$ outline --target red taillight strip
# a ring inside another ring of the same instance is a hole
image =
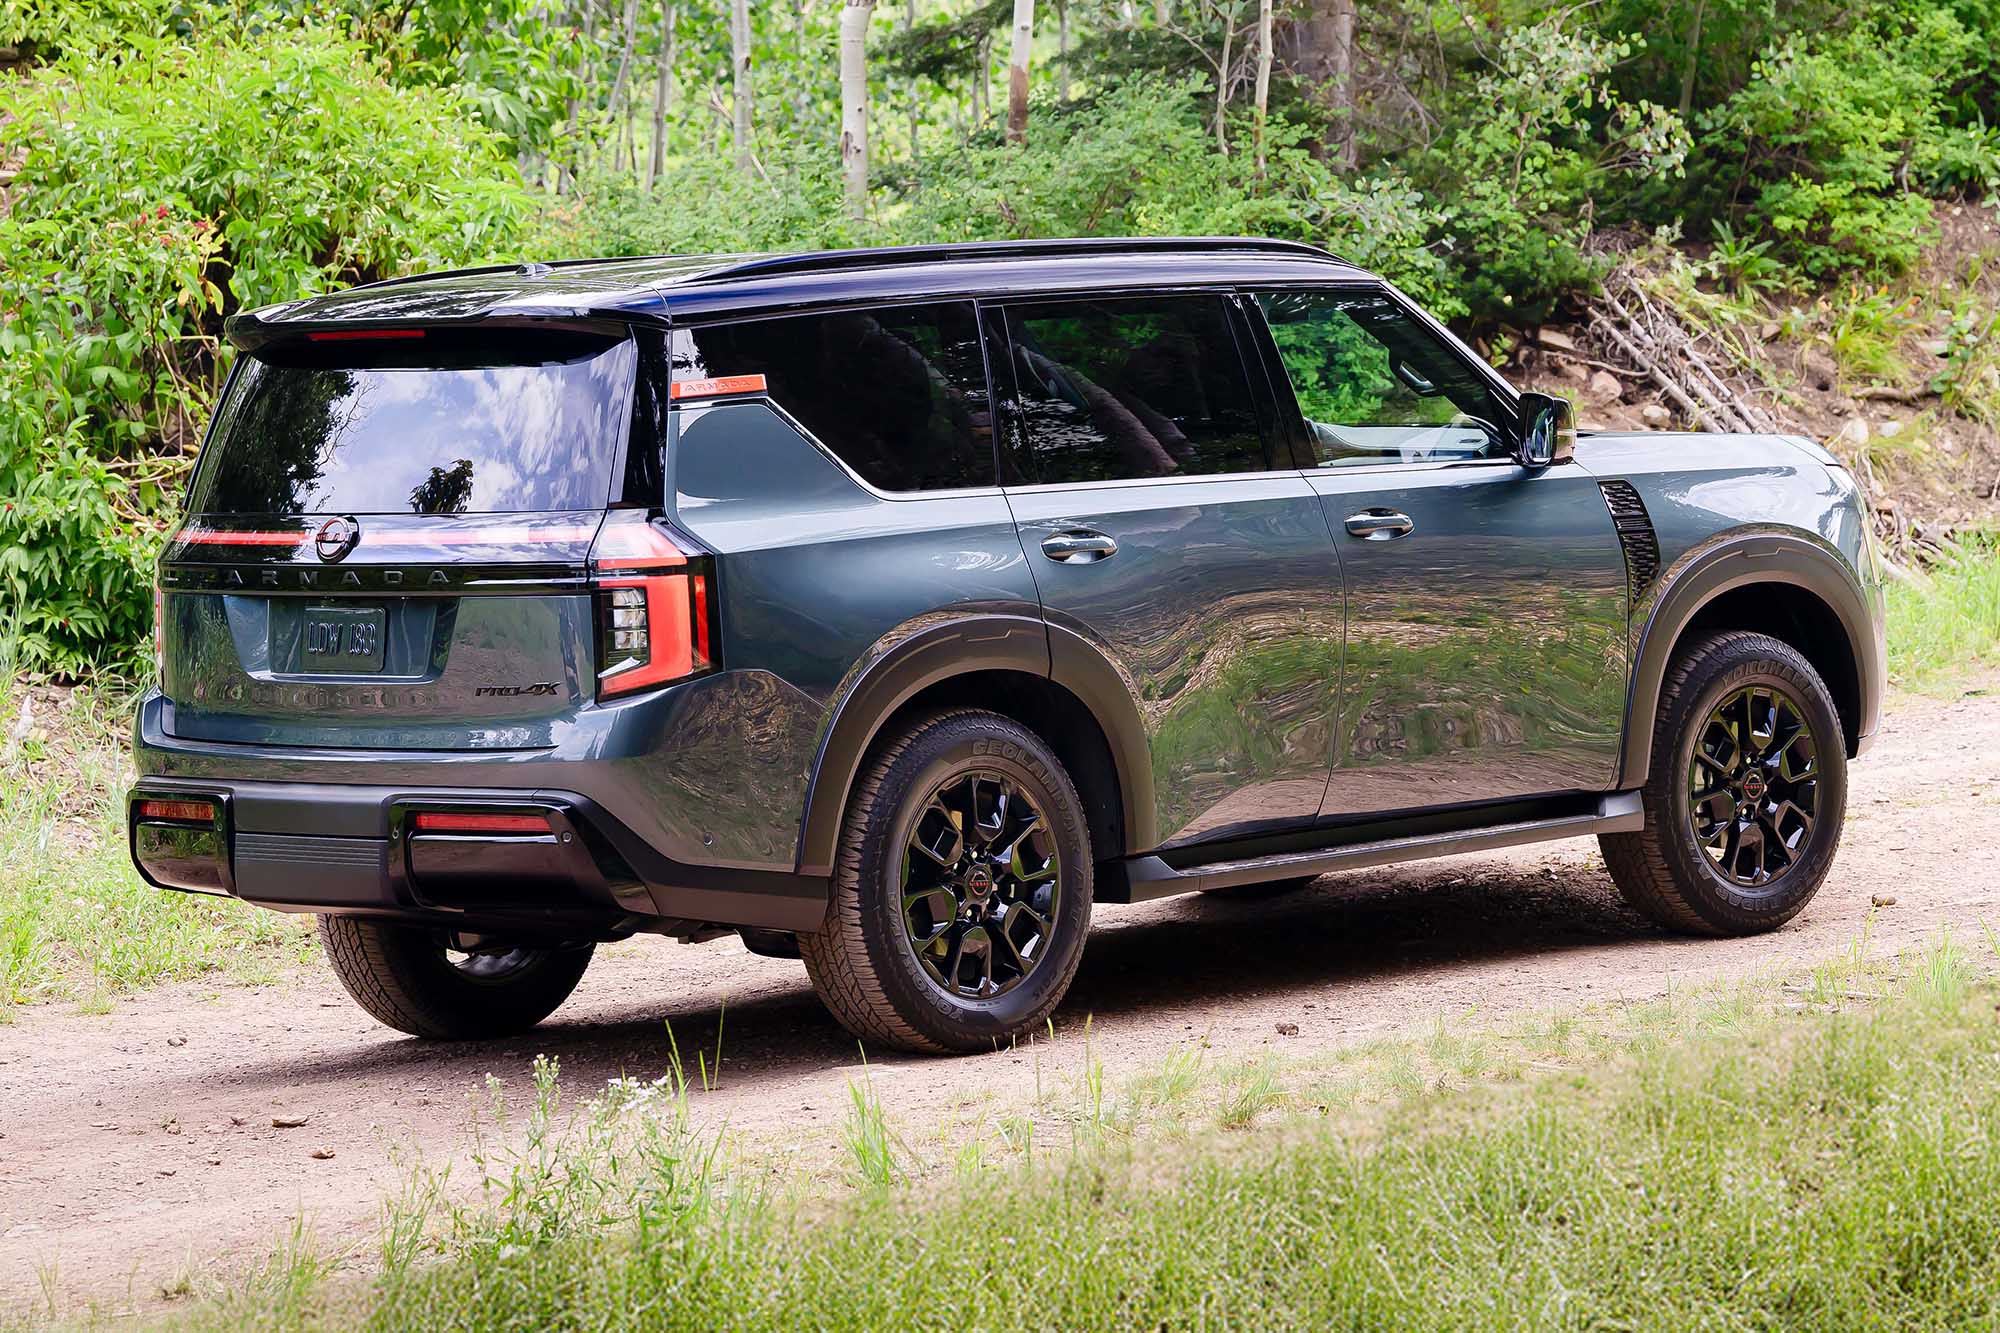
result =
[[[414,328],[372,328],[370,329],[339,330],[308,332],[306,336],[308,341],[319,342],[414,339],[425,337],[425,330]]]
[[[207,801],[157,800],[148,799],[137,802],[136,817],[142,820],[159,820],[186,823],[214,824],[215,820],[215,805]]]
[[[415,832],[448,833],[546,834],[552,829],[545,815],[453,812],[427,812],[414,813],[412,824]]]
[[[648,658],[600,678],[602,688],[611,693],[621,693],[678,680],[692,674],[696,668],[696,654],[690,631],[690,594],[688,577],[678,574],[660,576],[601,579],[597,585],[600,589],[637,588],[645,590],[647,616]]]
[[[306,532],[286,532],[243,530],[226,530],[207,528],[190,528],[178,533],[174,540],[187,544],[202,545],[237,545],[294,546],[304,545],[312,540],[313,534]]]

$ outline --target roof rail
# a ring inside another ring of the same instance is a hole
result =
[[[1072,257],[1117,252],[1249,251],[1282,254],[1331,262],[1345,262],[1326,250],[1301,242],[1260,238],[1222,237],[1094,237],[1068,239],[987,241],[816,251],[748,257],[734,264],[726,264],[684,280],[691,284],[728,281],[746,277],[995,258]]]

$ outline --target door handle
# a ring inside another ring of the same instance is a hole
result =
[[[1345,529],[1352,536],[1366,540],[1388,540],[1406,535],[1413,530],[1414,524],[1407,515],[1392,510],[1375,508],[1351,515],[1345,521]]]
[[[1108,558],[1118,550],[1117,543],[1109,535],[1087,530],[1069,530],[1048,535],[1041,543],[1042,552],[1052,560],[1065,563],[1089,563]]]

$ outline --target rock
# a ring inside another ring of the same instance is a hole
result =
[[[271,1123],[274,1128],[288,1129],[302,1127],[308,1122],[311,1116],[304,1114],[298,1115],[273,1115]]]
[[[186,1045],[188,1039],[184,1036],[169,1037],[166,1044],[170,1047],[181,1047]]]
[[[1832,389],[1839,370],[1830,358],[1817,350],[1807,350],[1802,359],[1805,376],[1818,391],[1826,392]]]
[[[1870,427],[1865,419],[1854,417],[1845,422],[1836,436],[1836,441],[1856,446],[1866,445],[1871,437]]]
[[[332,1160],[336,1155],[335,1151],[331,1149],[322,1147],[315,1149],[310,1153],[310,1157],[315,1160]]]
[[[1650,426],[1656,428],[1663,427],[1671,421],[1672,415],[1668,407],[1656,402],[1649,402],[1640,409],[1640,417]]]
[[[1600,370],[1591,374],[1586,385],[1586,391],[1590,396],[1602,400],[1609,401],[1618,399],[1623,394],[1623,385],[1616,376],[1607,371]]]
[[[1277,1022],[1275,1031],[1284,1036],[1296,1036],[1299,1032],[1299,1028],[1295,1023],[1287,1022]]]
[[[1926,340],[1919,344],[1921,349],[1928,354],[1939,359],[1945,359],[1950,355],[1951,349],[1950,341],[1946,339]]]
[[[1877,424],[1876,432],[1882,439],[1891,439],[1901,434],[1906,424],[1893,418]]]
[[[1536,340],[1541,346],[1563,352],[1573,354],[1577,352],[1579,346],[1574,339],[1556,330],[1545,327],[1537,331]]]
[[[1760,339],[1767,342],[1775,339],[1780,333],[1780,326],[1774,322],[1765,322],[1759,326],[1758,332]]]
[[[1878,907],[1886,907],[1896,905],[1897,897],[1892,894],[1877,893],[1871,896],[1872,905]]]

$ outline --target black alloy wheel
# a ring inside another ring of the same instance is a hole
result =
[[[1060,863],[1046,819],[1028,792],[1000,772],[975,772],[952,777],[929,795],[911,829],[904,856],[901,900],[906,943],[930,980],[955,999],[995,999],[1022,983],[1043,960],[1063,906]]]
[[[1730,693],[1711,710],[1695,741],[1688,768],[1688,818],[1696,841],[1723,877],[1742,890],[1759,890],[1771,885],[1804,860],[1817,827],[1819,798],[1819,743],[1801,702],[1774,684],[1756,684]]]

